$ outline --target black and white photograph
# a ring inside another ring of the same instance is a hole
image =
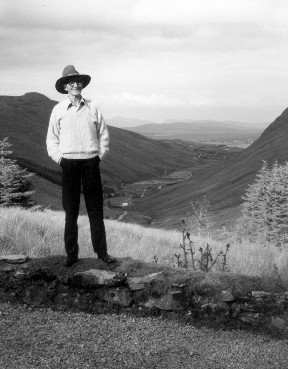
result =
[[[285,369],[288,365],[288,2],[280,0],[0,0],[0,216],[0,369],[13,369]]]

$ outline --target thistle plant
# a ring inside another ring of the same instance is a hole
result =
[[[181,225],[182,223],[182,245],[180,242],[180,247],[183,251],[183,253],[184,265],[183,263],[184,268],[188,268],[187,254],[188,254],[186,247],[186,243],[187,235],[185,227],[185,222],[182,218]]]
[[[155,256],[154,254],[153,258],[153,262],[156,264],[158,264],[159,260],[156,254]]]
[[[227,245],[226,243],[226,247],[225,252],[221,251],[220,252],[218,255],[218,256],[222,256],[223,257],[222,264],[222,271],[228,270],[227,269],[227,254],[229,250],[230,246],[229,242]]]
[[[181,221],[182,244],[181,242],[179,247],[182,249],[183,258],[183,262],[179,259],[181,259],[181,254],[175,254],[175,256],[177,260],[177,265],[183,267],[187,269],[188,267],[188,259],[187,257],[190,252],[191,257],[192,265],[193,270],[195,270],[195,264],[194,255],[195,253],[192,246],[193,242],[190,237],[190,233],[186,230],[185,224],[185,220],[183,218]]]
[[[186,236],[189,242],[189,246],[188,251],[190,252],[192,265],[193,270],[197,270],[195,268],[195,261],[194,257],[195,251],[194,252],[192,246],[193,242],[190,237],[190,233],[188,232],[187,231]]]
[[[220,251],[214,258],[212,252],[212,248],[207,242],[206,248],[199,247],[200,256],[200,260],[196,260],[195,256],[195,252],[193,248],[193,243],[190,232],[186,231],[185,222],[182,218],[181,223],[182,243],[180,243],[180,249],[182,249],[182,254],[183,260],[181,260],[181,254],[174,254],[177,262],[177,267],[182,267],[188,269],[189,264],[187,255],[190,253],[191,259],[191,266],[193,270],[197,270],[196,265],[197,264],[200,270],[207,272],[211,270],[220,258],[222,258],[221,266],[221,270],[223,271],[227,270],[227,254],[230,248],[230,244],[226,244],[226,248],[224,252]]]
[[[221,251],[217,254],[215,258],[213,256],[212,251],[212,247],[207,243],[206,247],[204,250],[201,246],[199,249],[200,253],[200,259],[198,262],[200,270],[207,272],[211,270],[216,263],[219,257],[223,257],[222,258],[221,268],[224,272],[227,267],[227,254],[229,250],[230,246],[231,245],[227,243],[225,252]]]
[[[204,250],[201,246],[199,249],[200,253],[200,260],[198,261],[200,269],[201,270],[207,272],[213,267],[217,260],[217,256],[214,260],[212,254],[212,249],[209,245],[208,242],[205,249]]]
[[[175,258],[176,256],[177,263],[177,267],[182,267],[181,254],[174,254]]]

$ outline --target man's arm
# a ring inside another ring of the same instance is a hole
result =
[[[48,154],[55,162],[59,163],[61,159],[61,153],[59,149],[59,137],[60,131],[59,120],[57,117],[57,111],[56,107],[54,107],[51,114],[49,124],[46,141],[47,148]]]
[[[97,110],[97,130],[98,140],[99,150],[99,154],[98,154],[101,160],[108,154],[109,150],[109,134],[108,129],[102,114],[100,110],[98,108]]]

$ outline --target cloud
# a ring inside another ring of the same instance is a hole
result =
[[[285,31],[279,31],[279,19],[283,20],[280,27],[287,28],[283,14],[288,14],[288,5],[270,0],[204,0],[181,0],[181,4],[176,0],[104,0],[100,1],[88,0],[77,1],[73,0],[13,0],[3,0],[0,15],[0,25],[12,36],[6,38],[12,44],[20,45],[20,41],[29,47],[29,39],[36,39],[48,48],[52,46],[47,34],[53,35],[54,47],[57,53],[62,54],[60,44],[64,51],[74,39],[80,46],[95,48],[106,55],[114,53],[137,53],[146,51],[155,53],[172,51],[177,52],[201,53],[228,52],[235,50],[248,50],[266,47],[276,47],[287,42]]]
[[[160,94],[159,95],[155,94],[144,95],[142,94],[132,94],[128,92],[123,92],[120,94],[114,94],[110,95],[109,100],[117,103],[126,105],[128,104],[132,104],[140,106],[156,106],[160,107],[171,106],[184,106],[187,104],[180,99],[174,98]]]
[[[85,93],[96,97],[109,110],[128,111],[130,107],[145,113],[148,106],[150,111],[157,109],[164,114],[174,108],[190,114],[195,109],[200,109],[221,107],[223,114],[235,105],[239,112],[241,106],[263,106],[273,102],[276,107],[277,99],[283,103],[288,93],[286,65],[288,56],[287,31],[288,4],[283,1],[261,0],[127,0],[24,0],[1,0],[0,5],[0,67],[3,72],[5,93],[18,94],[30,91],[38,91],[54,98],[62,98],[55,92],[54,83],[60,76],[65,65],[72,64],[81,72],[91,74],[92,80]]]
[[[169,96],[162,94],[132,94],[128,92],[123,92],[119,94],[114,94],[104,95],[98,94],[93,97],[97,100],[102,103],[112,102],[114,104],[128,106],[147,107],[170,108],[174,107],[181,108],[186,108],[194,106],[213,106],[217,104],[213,99],[205,98],[207,97],[194,96],[188,99],[182,98],[177,98]]]
[[[158,35],[165,37],[186,37],[194,33],[195,26],[222,25],[253,24],[257,23],[262,25],[277,24],[280,18],[284,20],[283,14],[287,13],[287,5],[278,5],[270,0],[241,0],[205,0],[181,0],[180,4],[178,0],[104,0],[100,1],[88,0],[60,0],[24,0],[12,0],[3,0],[0,18],[2,26],[34,29],[68,29],[72,31],[78,29],[88,29],[98,32],[103,32],[130,37],[138,37]]]

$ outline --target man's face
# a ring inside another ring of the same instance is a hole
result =
[[[64,87],[64,88],[68,93],[68,95],[75,96],[77,96],[81,94],[83,84],[83,80],[80,78],[76,76],[77,77],[71,77],[68,82]]]

